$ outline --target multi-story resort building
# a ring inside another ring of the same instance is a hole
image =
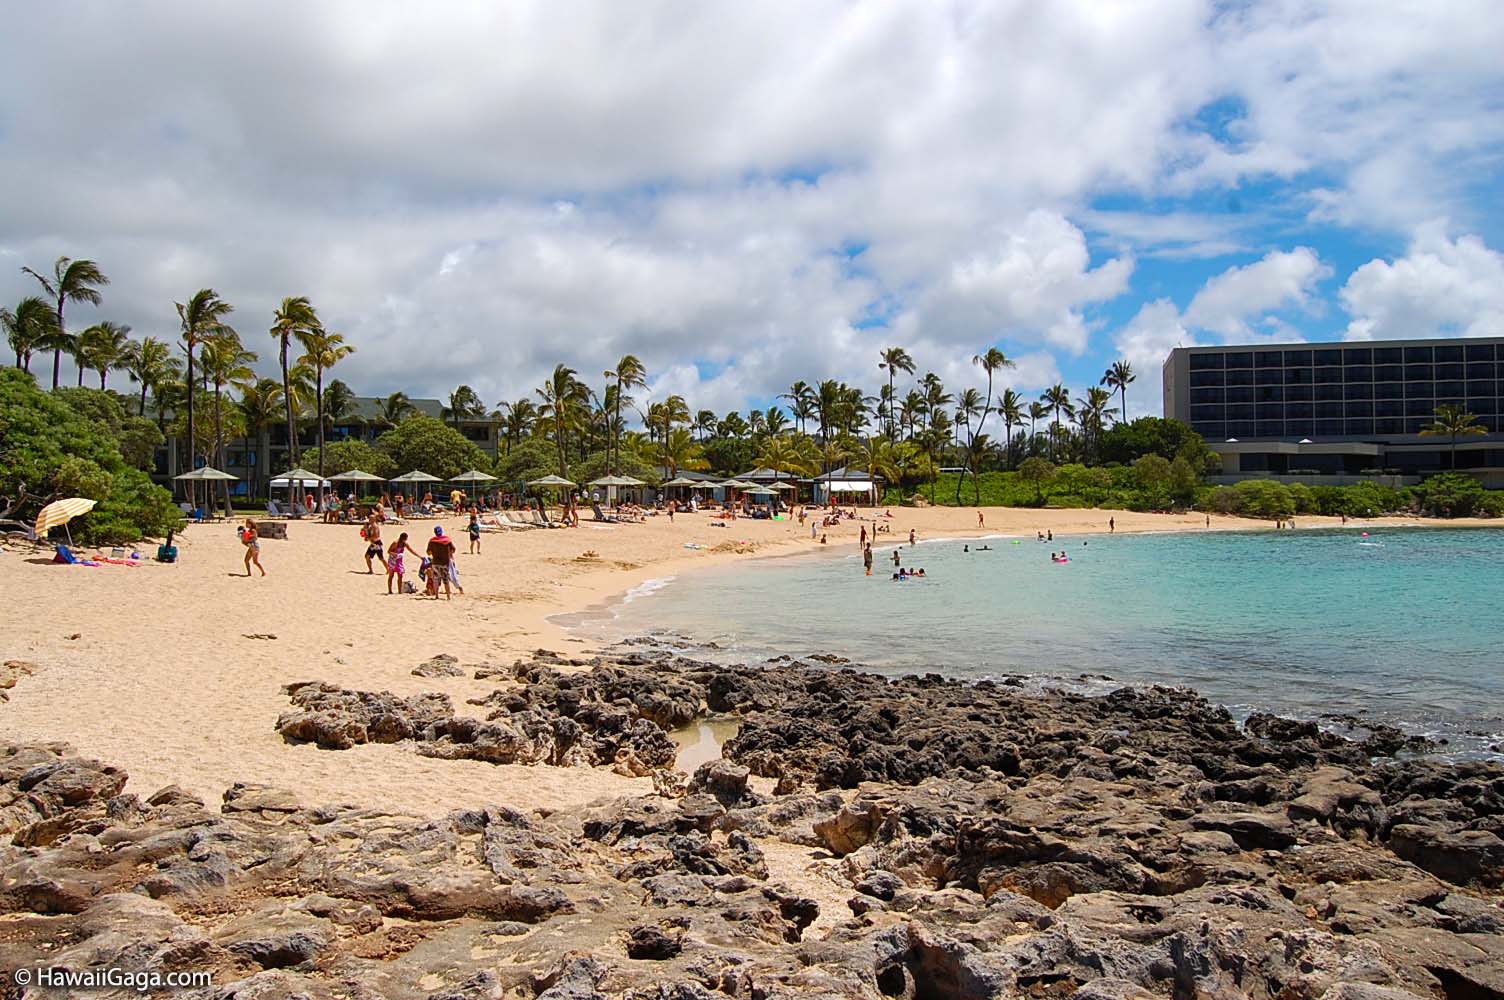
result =
[[[286,421],[276,420],[256,435],[226,441],[225,471],[241,480],[232,484],[232,492],[244,493],[252,483],[265,484],[271,476],[287,470],[291,466],[286,441]],[[359,396],[353,399],[350,409],[335,421],[325,439],[330,443],[350,438],[372,442],[390,427],[379,419],[384,398]],[[497,456],[500,444],[499,421],[492,417],[460,418],[455,427],[490,456]],[[170,486],[172,476],[187,470],[176,437],[158,449],[154,479]],[[314,419],[310,417],[299,422],[299,448],[306,451],[317,446],[317,430]],[[437,399],[409,398],[413,412],[443,419],[443,404]],[[345,471],[326,469],[326,473]]]
[[[1163,365],[1163,416],[1188,422],[1222,458],[1225,480],[1269,476],[1291,481],[1339,483],[1384,474],[1408,482],[1451,467],[1452,450],[1449,438],[1421,435],[1443,404],[1455,404],[1476,415],[1487,434],[1458,437],[1455,456],[1457,469],[1478,475],[1488,487],[1504,487],[1504,337],[1391,341],[1175,348]]]

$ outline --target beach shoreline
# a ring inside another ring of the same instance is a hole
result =
[[[794,521],[712,521],[702,514],[630,524],[485,535],[480,556],[468,556],[459,517],[386,527],[386,542],[405,529],[418,549],[437,522],[460,541],[459,567],[470,592],[446,602],[387,595],[381,574],[365,575],[356,526],[290,521],[288,540],[261,543],[269,577],[245,579],[233,523],[193,525],[177,538],[182,560],[176,565],[65,567],[51,564],[46,549],[9,546],[0,559],[11,596],[0,609],[1,659],[33,665],[0,706],[11,740],[67,741],[81,753],[116,762],[132,774],[131,790],[143,795],[176,783],[210,799],[237,781],[277,781],[299,785],[314,800],[383,804],[400,798],[419,811],[455,808],[474,800],[476,790],[552,806],[641,789],[643,781],[595,771],[569,777],[465,761],[441,765],[390,746],[368,746],[338,761],[311,748],[288,745],[272,731],[278,716],[290,708],[283,686],[313,680],[404,695],[436,690],[461,703],[491,690],[471,677],[417,677],[411,670],[437,653],[450,653],[465,663],[507,663],[540,647],[582,655],[596,650],[556,619],[587,608],[609,606],[647,581],[672,576],[682,583],[697,571],[741,560],[855,552],[861,520],[821,529],[830,542],[822,546]],[[976,526],[976,508],[892,508],[893,534],[879,536],[880,548],[906,541],[911,527],[921,540],[1049,531],[1064,536],[1105,533],[1112,517],[1119,532],[1207,531],[1204,514],[1169,515],[1099,510],[984,508],[985,525]],[[1457,527],[1488,522],[1426,522],[1399,518],[1348,522],[1351,530],[1416,524]],[[1268,522],[1213,515],[1213,530],[1274,530]],[[1340,526],[1336,518],[1299,518],[1300,529]]]

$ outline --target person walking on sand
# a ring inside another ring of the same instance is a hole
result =
[[[404,590],[405,560],[405,553],[411,553],[422,558],[408,543],[408,533],[402,532],[389,548],[387,554],[387,594],[393,594],[393,582],[394,576],[396,583],[396,593],[401,594]]]
[[[384,571],[389,570],[384,553],[381,538],[380,523],[373,513],[361,530],[361,534],[366,543],[364,557],[368,575],[373,573],[372,559],[380,560]]]
[[[245,574],[248,578],[252,575],[251,570],[252,562],[264,578],[267,574],[259,559],[259,535],[253,519],[247,518],[240,534],[242,543],[246,550],[244,558]]]
[[[451,587],[450,567],[453,563],[454,549],[453,543],[445,534],[442,526],[434,526],[434,536],[427,545],[427,554],[431,564],[433,573],[443,582],[446,600],[452,600]]]
[[[469,518],[469,522],[467,526],[467,532],[469,540],[469,554],[480,554],[480,546],[481,532],[477,513],[472,512]]]
[[[1109,521],[1109,533],[1115,533],[1115,518],[1110,516]]]
[[[978,521],[978,528],[980,529],[984,528],[984,516],[982,511],[978,509],[977,513]]]
[[[916,537],[916,530],[911,528],[909,535],[909,542],[910,546],[917,544]]]

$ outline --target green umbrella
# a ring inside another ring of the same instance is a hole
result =
[[[497,477],[475,469],[472,469],[451,478],[455,482],[467,482],[474,483],[479,482],[494,481]]]
[[[330,481],[384,482],[382,477],[356,469],[339,474],[330,476]]]
[[[211,467],[207,466],[173,477],[177,480],[196,481],[238,481],[239,478]]]
[[[660,484],[664,487],[704,487],[708,488],[714,485],[708,482],[692,480],[681,476]]]
[[[423,472],[415,470],[398,477],[391,479],[390,482],[402,483],[421,483],[442,482],[439,478]]]
[[[576,487],[578,484],[563,478],[557,475],[550,474],[550,475],[534,480],[528,482],[527,486]]]

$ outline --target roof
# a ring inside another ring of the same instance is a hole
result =
[[[355,422],[369,423],[375,421],[384,408],[387,397],[381,396],[354,396],[352,400],[351,409],[341,418],[340,423]],[[438,399],[409,397],[408,401],[418,413],[443,420],[444,403]],[[488,416],[481,418],[474,418],[461,422],[488,423],[493,419]]]
[[[688,470],[680,468],[676,476],[700,482],[721,482],[724,477],[715,476],[701,472]],[[671,472],[668,466],[659,464],[656,468],[659,478],[665,480],[673,478],[675,474]]]

